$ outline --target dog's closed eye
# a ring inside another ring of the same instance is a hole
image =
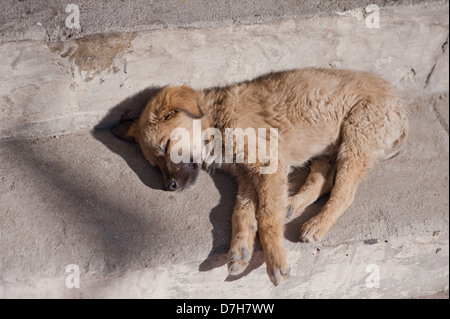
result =
[[[164,155],[167,155],[169,148],[170,143],[170,139],[169,139],[166,144],[165,148],[164,149]]]
[[[167,155],[169,148],[170,142],[170,138],[165,144],[161,143],[160,144],[157,148],[158,152],[162,154]]]

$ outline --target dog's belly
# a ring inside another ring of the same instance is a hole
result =
[[[339,130],[337,125],[322,125],[308,126],[301,125],[301,126],[284,133],[279,142],[279,155],[282,162],[290,166],[300,166],[304,164],[309,160],[317,156],[326,156],[335,155],[337,152],[339,141]]]

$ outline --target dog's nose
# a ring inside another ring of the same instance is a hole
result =
[[[172,178],[172,179],[169,180],[167,187],[169,191],[176,191],[178,188],[176,180]]]

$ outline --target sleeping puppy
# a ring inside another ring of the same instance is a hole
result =
[[[300,232],[300,239],[307,242],[319,241],[353,201],[358,184],[364,176],[377,162],[395,155],[407,138],[408,124],[404,104],[388,83],[371,73],[342,70],[309,68],[265,75],[254,80],[222,88],[194,90],[186,86],[167,86],[151,99],[137,120],[122,123],[112,129],[114,133],[124,139],[134,139],[151,165],[161,168],[167,191],[181,191],[193,186],[206,157],[208,166],[219,166],[234,176],[238,183],[238,195],[232,218],[232,240],[229,255],[228,267],[230,275],[237,275],[247,267],[252,254],[257,231],[263,248],[268,275],[273,284],[278,285],[289,277],[290,270],[284,245],[284,226],[286,218],[294,218],[321,196],[330,193],[329,199],[321,212],[303,225]],[[310,162],[310,173],[305,183],[296,195],[288,197],[288,174],[291,167],[302,166]],[[208,140],[214,151],[205,156],[205,144]],[[244,132],[244,136],[229,134],[231,130]],[[270,136],[258,134],[270,131]],[[182,152],[185,160],[179,160]],[[200,133],[202,143],[198,143]]]

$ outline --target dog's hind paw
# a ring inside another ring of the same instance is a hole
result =
[[[300,240],[304,242],[311,243],[317,242],[321,240],[327,232],[329,227],[325,227],[324,223],[320,215],[317,215],[309,220],[302,226],[300,234]]]

